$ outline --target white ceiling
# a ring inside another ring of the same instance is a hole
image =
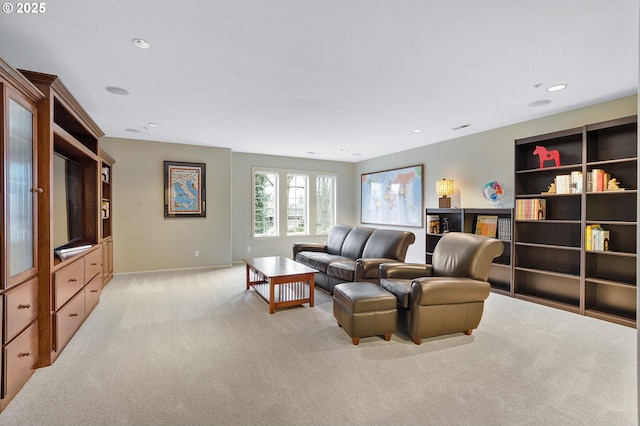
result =
[[[0,13],[0,56],[14,67],[58,75],[108,136],[232,148],[236,151],[355,162],[636,93],[638,88],[639,1],[633,0],[255,0],[70,0],[45,2],[44,14]],[[133,38],[144,38],[153,45],[148,51],[134,47]],[[544,88],[557,83],[569,83],[568,89],[550,94]],[[127,96],[112,95],[105,86],[123,87],[131,93]],[[527,105],[538,100],[550,100],[549,105],[534,107]],[[451,130],[469,123],[468,129]]]

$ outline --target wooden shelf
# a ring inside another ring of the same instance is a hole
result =
[[[427,216],[438,216],[440,220],[440,230],[442,230],[442,221],[446,218],[450,232],[459,232],[474,233],[478,216],[496,216],[500,219],[508,221],[508,235],[513,235],[513,226],[512,209],[506,208],[471,208],[467,209],[457,208],[442,209],[438,208],[429,208],[425,210]],[[493,291],[512,296],[512,254],[513,246],[511,237],[501,236],[504,244],[504,251],[502,255],[495,259],[489,273],[489,280]],[[426,263],[431,263],[433,250],[444,233],[427,233],[425,252]],[[496,237],[501,233],[500,228],[501,224],[499,221]],[[427,222],[427,231],[429,226]]]
[[[638,164],[637,141],[637,116],[623,118],[515,141],[515,199],[542,198],[546,200],[546,220],[515,220],[514,225],[514,263],[513,285],[515,297],[632,327],[636,326],[637,202],[637,174]],[[550,194],[544,192],[557,175],[567,174],[568,170],[581,172],[583,192],[571,194]],[[597,223],[610,233],[609,251],[585,250],[585,227]],[[589,175],[593,169],[602,169],[616,179],[624,189],[618,190],[587,192]],[[537,156],[532,154],[536,146],[557,150],[562,165],[549,167],[547,162],[542,168]]]

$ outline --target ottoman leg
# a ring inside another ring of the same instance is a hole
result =
[[[386,341],[390,341],[392,333],[386,333],[384,336],[384,340]]]
[[[359,343],[360,337],[352,337],[353,346],[354,345],[358,345]]]

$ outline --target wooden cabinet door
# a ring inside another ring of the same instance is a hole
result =
[[[4,279],[2,281],[5,289],[22,282],[37,274],[36,247],[37,238],[36,234],[37,196],[39,190],[36,186],[36,169],[35,164],[36,148],[36,110],[33,104],[11,89],[5,91],[8,95],[3,101],[6,140],[4,150],[5,175],[3,192],[4,230],[4,246],[6,251],[3,260]]]

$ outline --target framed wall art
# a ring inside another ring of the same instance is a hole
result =
[[[164,218],[194,217],[206,217],[206,201],[205,180],[206,164],[202,163],[167,161],[164,161]]]
[[[361,175],[361,223],[371,224],[392,225],[411,227],[423,227],[423,165],[415,165],[407,167],[376,172]]]

